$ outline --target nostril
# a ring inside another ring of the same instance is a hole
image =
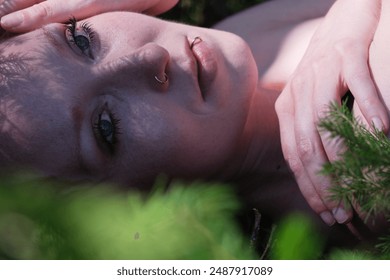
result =
[[[136,83],[141,86],[143,81],[156,90],[167,90],[170,79],[168,66],[170,59],[170,55],[166,49],[154,43],[148,43],[130,52],[125,55],[100,65],[96,68],[99,75],[105,79],[118,83],[127,85]]]

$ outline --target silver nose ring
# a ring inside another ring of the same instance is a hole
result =
[[[160,84],[164,84],[168,82],[169,79],[167,74],[164,72],[164,76],[163,79],[160,79],[157,75],[155,76],[154,77],[156,81]]]

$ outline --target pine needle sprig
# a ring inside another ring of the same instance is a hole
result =
[[[379,239],[380,243],[375,247],[378,249],[382,252],[384,259],[390,259],[390,234],[385,236]]]
[[[330,199],[341,201],[356,201],[364,212],[375,215],[381,213],[390,213],[390,142],[386,135],[381,131],[375,129],[371,130],[367,128],[358,120],[354,116],[345,103],[341,106],[333,103],[330,108],[329,115],[318,124],[321,131],[330,133],[330,137],[341,140],[344,147],[343,152],[340,156],[339,160],[325,165],[323,169],[323,173],[331,176],[334,186],[331,191],[331,195]]]

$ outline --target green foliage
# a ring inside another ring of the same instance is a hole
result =
[[[57,183],[45,182],[27,177],[20,176],[9,178],[3,178],[0,188],[0,259],[225,259],[255,259],[259,257],[251,249],[249,236],[245,236],[237,226],[235,216],[240,207],[237,198],[230,187],[222,185],[196,183],[184,185],[178,182],[172,184],[167,191],[161,186],[156,186],[153,192],[147,195],[136,192],[127,192],[116,190],[110,186],[76,186],[69,188]],[[270,254],[273,259],[314,259],[322,254],[322,242],[314,231],[308,219],[301,215],[295,214],[290,217],[277,228],[274,241],[270,240],[271,247]]]
[[[237,200],[228,186],[194,184],[186,186],[176,182],[166,193],[159,187],[145,199],[138,193],[126,193],[115,191],[107,186],[80,187],[69,190],[58,191],[58,186],[54,187],[42,182],[14,178],[3,181],[0,191],[0,258],[15,259],[249,259],[255,257],[250,249],[249,242],[240,232],[234,221],[233,216],[238,207]]]
[[[219,21],[229,16],[245,9],[252,6],[266,1],[262,0],[215,0],[211,1],[205,0],[181,0],[176,7],[167,13],[162,16],[163,18],[177,21],[199,26],[209,27],[215,24]]]
[[[333,138],[340,138],[345,146],[345,151],[339,160],[324,167],[324,173],[332,176],[336,187],[333,190],[333,199],[337,200],[346,201],[356,200],[362,208],[364,212],[375,215],[379,213],[390,213],[390,141],[384,133],[378,130],[370,131],[355,119],[349,109],[345,106],[340,107],[333,105],[330,112],[330,116],[321,122],[320,127],[330,132]]]
[[[380,242],[379,243],[376,247],[378,249],[379,249],[382,254],[382,258],[385,259],[390,260],[390,234],[386,235],[388,236],[384,236],[379,239]]]
[[[287,260],[298,260],[317,259],[321,256],[323,247],[323,240],[315,230],[310,219],[303,215],[298,213],[294,213],[284,219],[278,227],[277,227],[274,240],[274,244],[271,251],[271,255],[272,259]]]
[[[238,200],[229,186],[195,183],[185,185],[178,182],[173,183],[168,190],[157,185],[152,193],[146,195],[133,191],[120,191],[108,185],[80,186],[69,188],[58,183],[46,182],[25,176],[2,178],[0,185],[0,259],[255,259],[263,252],[254,253],[250,248],[250,239],[241,232],[236,223],[235,216],[240,209]],[[340,108],[333,106],[329,117],[322,121],[321,127],[342,140],[347,148],[339,160],[325,167],[323,171],[334,179],[333,200],[356,200],[364,210],[372,214],[383,213],[389,218],[389,139],[379,131],[370,132],[357,122],[345,106]],[[323,240],[314,229],[309,219],[299,214],[293,214],[277,225],[272,240],[268,241],[270,246],[268,256],[273,259],[312,259],[323,258]],[[337,250],[330,253],[329,259],[390,259],[390,234],[381,238],[376,247],[351,250]]]
[[[341,141],[345,148],[343,153],[340,155],[340,159],[324,166],[323,172],[328,175],[333,179],[334,185],[332,192],[331,199],[343,202],[348,206],[350,201],[360,206],[360,209],[370,217],[380,215],[384,215],[385,218],[390,221],[390,142],[386,135],[381,131],[374,129],[371,131],[353,117],[352,113],[344,103],[341,107],[337,105],[332,105],[329,116],[321,121],[320,126],[324,131],[330,132],[332,137]],[[378,258],[386,258],[390,257],[390,235],[380,238],[378,248],[382,254]]]
[[[335,260],[372,260],[378,258],[372,254],[373,253],[365,250],[336,250],[331,253],[330,258],[330,259]]]

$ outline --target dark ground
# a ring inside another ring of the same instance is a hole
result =
[[[180,0],[178,4],[170,11],[162,16],[163,18],[181,22],[198,26],[209,27],[230,15],[247,8],[252,6],[267,1],[265,0],[193,0]]]

